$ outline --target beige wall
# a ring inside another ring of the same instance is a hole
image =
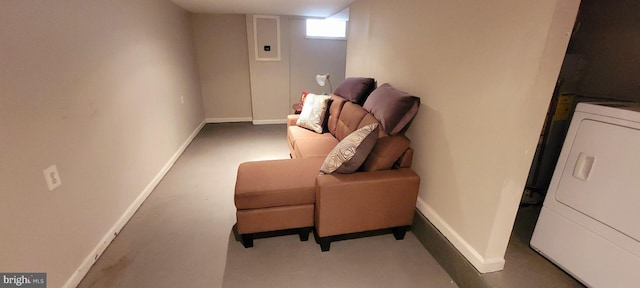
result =
[[[133,1],[116,0],[102,1],[67,0],[63,1],[3,1],[0,5],[0,154],[0,232],[0,272],[47,272],[49,288],[77,283],[89,267],[96,251],[113,237],[113,229],[126,213],[132,213],[130,205],[157,180],[165,167],[197,128],[204,118],[189,14],[168,1],[145,0]],[[48,190],[41,170],[55,163],[61,175],[62,186],[52,192]]]
[[[245,15],[237,14],[194,14],[193,19],[193,24],[202,94],[206,117],[208,122],[223,122],[252,121],[248,47]]]
[[[321,87],[316,83],[315,76],[319,74],[329,73],[331,82],[334,90],[336,86],[344,80],[345,76],[346,55],[347,41],[343,40],[309,39],[305,38],[306,30],[306,22],[305,18],[291,17],[289,21],[290,25],[290,73],[291,77],[290,86],[291,95],[290,104],[299,103],[302,90],[318,94],[329,93],[329,86]]]
[[[291,16],[280,16],[281,54],[281,61],[256,61],[253,34],[253,15],[246,15],[246,22],[249,53],[253,123],[261,124],[286,123],[286,115],[293,113],[291,106],[299,101],[301,92],[306,91],[318,93],[328,92],[328,88],[319,87],[315,80],[315,75],[323,73],[330,73],[334,89],[344,78],[344,73],[346,57],[346,41],[309,39],[304,38],[306,24],[303,18]]]
[[[422,179],[417,207],[458,249],[481,272],[501,270],[504,264],[504,253],[535,149],[538,136],[560,67],[578,6],[579,0],[514,1],[510,0],[475,1],[405,0],[400,1],[358,0],[351,7],[346,76],[371,75],[381,84],[387,82],[422,98],[421,110],[408,132],[415,148],[414,167]]]
[[[265,124],[286,123],[286,115],[290,113],[289,88],[290,75],[289,64],[289,24],[288,17],[281,16],[280,18],[281,56],[281,61],[257,61],[254,45],[254,38],[253,15],[246,15],[247,36],[249,49],[248,53],[249,57],[251,86],[253,124]]]

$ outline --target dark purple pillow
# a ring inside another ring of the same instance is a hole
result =
[[[346,78],[335,90],[334,94],[342,97],[346,99],[351,102],[362,105],[371,92],[375,89],[375,81],[373,78],[355,77]]]
[[[385,132],[390,135],[394,135],[402,132],[415,116],[417,114],[420,104],[420,98],[396,89],[386,82],[373,91],[364,104],[363,108],[374,116],[381,124]]]

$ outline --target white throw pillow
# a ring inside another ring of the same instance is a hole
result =
[[[318,95],[309,93],[306,98],[299,118],[296,123],[298,126],[306,128],[311,130],[317,133],[322,133],[324,124],[325,117],[330,96],[324,95]]]

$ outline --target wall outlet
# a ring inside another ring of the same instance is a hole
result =
[[[56,165],[53,165],[43,170],[43,172],[49,191],[52,191],[59,187],[62,184],[60,176],[57,169]]]
[[[184,104],[184,96],[182,95],[180,96],[181,102],[181,104]]]

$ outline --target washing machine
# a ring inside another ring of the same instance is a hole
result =
[[[640,287],[640,103],[579,103],[572,118],[567,135],[530,243],[531,247],[584,284],[590,287]]]

